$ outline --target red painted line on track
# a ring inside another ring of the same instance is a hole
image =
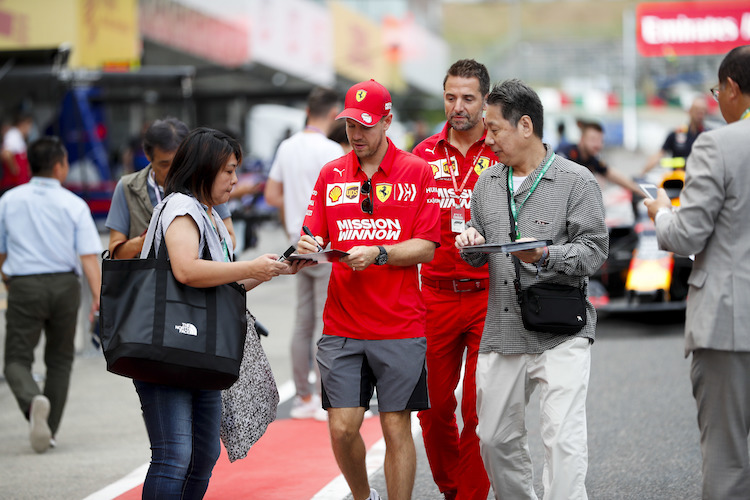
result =
[[[252,448],[245,459],[230,463],[222,446],[221,455],[215,467],[205,498],[209,499],[243,498],[261,498],[265,500],[308,500],[340,474],[331,449],[327,423],[313,420],[288,420],[273,421],[264,435]],[[368,449],[382,438],[379,418],[364,419],[361,433]],[[142,494],[142,484],[117,497],[117,500],[139,500]]]

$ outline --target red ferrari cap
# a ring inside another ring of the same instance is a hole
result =
[[[367,127],[372,127],[383,117],[389,114],[392,107],[391,96],[387,89],[376,81],[373,79],[353,85],[348,91],[345,100],[345,109],[335,118],[350,118]]]

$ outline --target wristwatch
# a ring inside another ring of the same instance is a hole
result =
[[[374,262],[375,265],[382,265],[386,264],[388,259],[388,255],[384,247],[379,245],[378,246],[379,250],[379,254],[376,258]]]

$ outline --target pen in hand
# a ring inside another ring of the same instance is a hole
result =
[[[305,234],[311,237],[315,243],[319,252],[320,252],[324,251],[323,247],[321,247],[317,240],[311,231],[307,226],[303,226],[303,230]]]

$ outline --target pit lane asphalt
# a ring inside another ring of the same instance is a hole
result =
[[[590,498],[677,499],[699,498],[700,459],[694,406],[687,384],[687,361],[681,358],[682,341],[679,324],[660,326],[660,335],[652,336],[653,324],[606,318],[601,322],[593,352],[591,389],[589,399],[591,461],[588,481]],[[4,380],[0,383],[0,499],[81,499],[120,479],[149,460],[149,449],[138,400],[130,380],[107,373],[103,357],[89,344],[86,320],[80,326],[69,399],[57,439],[58,447],[39,456],[30,449],[28,438],[28,428]],[[291,377],[288,352],[294,297],[292,278],[282,277],[250,292],[248,301],[252,310],[272,333],[263,343],[280,385]],[[413,499],[435,499],[440,497],[430,475],[420,438],[417,438],[418,474]],[[270,223],[262,228],[259,247],[243,254],[244,259],[266,251],[277,253],[286,248],[283,231]],[[536,466],[537,490],[541,495],[541,455],[534,398],[529,410],[530,443]],[[0,315],[0,351],[4,350],[5,323],[3,306]],[[382,493],[385,489],[382,471],[372,478],[372,485]],[[34,373],[42,374],[41,347],[37,351]],[[609,156],[612,165],[642,165],[640,159],[626,164]],[[280,418],[289,411],[288,404],[279,409]],[[1,290],[0,301],[6,298]]]

